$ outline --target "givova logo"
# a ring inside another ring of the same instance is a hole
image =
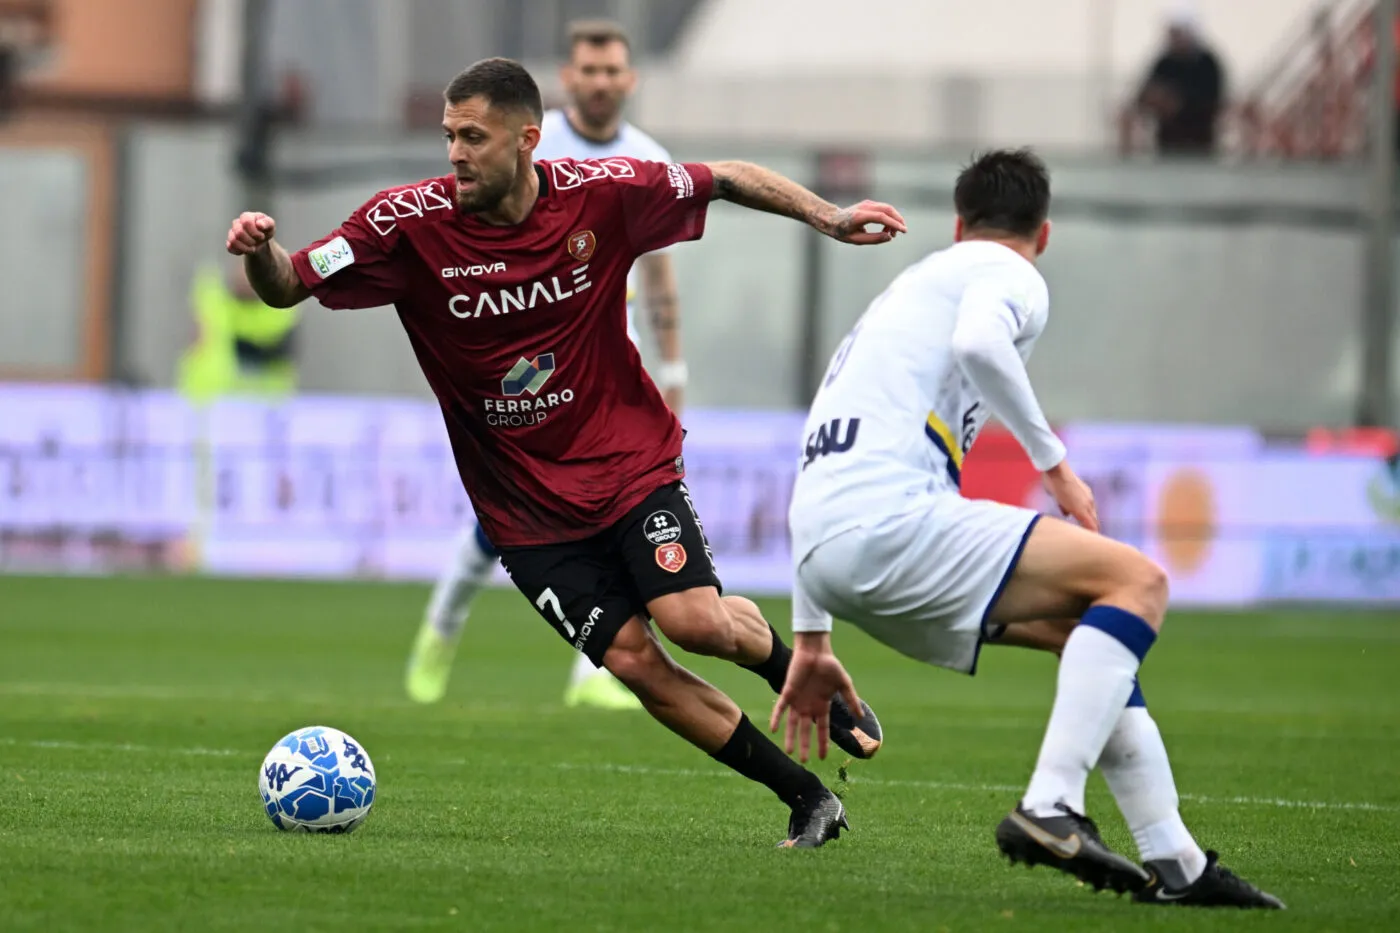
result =
[[[555,361],[553,352],[539,355],[533,359],[520,358],[502,380],[502,394],[507,397],[518,397],[528,392],[532,396],[536,395],[545,384],[555,369]]]

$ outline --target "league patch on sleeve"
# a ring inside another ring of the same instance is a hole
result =
[[[312,266],[323,280],[340,270],[353,264],[354,256],[351,246],[343,236],[337,236],[321,246],[308,252],[307,256]]]

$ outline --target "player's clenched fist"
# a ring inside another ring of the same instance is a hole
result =
[[[227,251],[236,256],[248,255],[257,251],[263,247],[273,238],[276,224],[274,218],[259,212],[243,212],[233,222],[227,237],[226,246]]]

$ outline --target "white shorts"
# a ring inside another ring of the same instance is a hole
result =
[[[845,531],[813,548],[796,568],[795,619],[810,614],[806,599],[835,617],[851,622],[878,640],[915,659],[970,674],[975,672],[986,620],[1011,575],[1039,515],[1028,509],[946,493],[927,497],[920,508]]]

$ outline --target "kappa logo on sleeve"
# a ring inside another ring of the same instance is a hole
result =
[[[321,278],[326,279],[336,272],[353,264],[355,260],[352,248],[344,236],[337,236],[319,247],[308,252],[308,260]]]

